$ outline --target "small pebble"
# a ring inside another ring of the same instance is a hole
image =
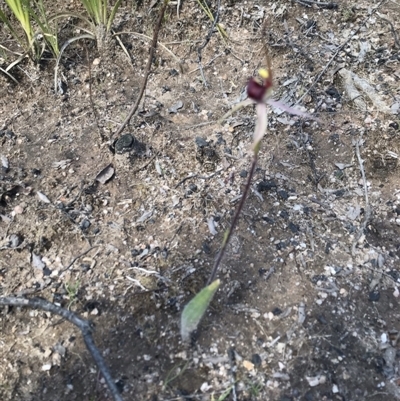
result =
[[[81,229],[84,230],[88,229],[89,228],[91,224],[89,220],[88,219],[84,219],[81,223]]]
[[[254,370],[254,364],[252,362],[245,360],[243,362],[243,366],[249,371]]]
[[[42,366],[41,370],[44,371],[49,371],[51,369],[52,365],[50,364],[46,364]]]
[[[203,252],[207,254],[210,254],[211,253],[211,249],[208,243],[207,242],[203,242],[202,247]]]
[[[190,184],[188,188],[187,193],[189,195],[193,193],[198,191],[198,188],[196,184]]]
[[[9,239],[10,243],[10,247],[13,248],[17,248],[22,242],[22,240],[20,236],[16,234],[12,234]]]
[[[375,302],[379,301],[380,297],[380,292],[378,291],[371,291],[369,294],[369,298],[368,296],[369,301]]]
[[[253,354],[251,360],[254,365],[257,366],[261,365],[262,360],[259,354]]]
[[[298,225],[291,222],[290,222],[288,226],[288,227],[293,234],[297,234],[300,230],[300,227]]]
[[[276,189],[277,186],[275,182],[271,180],[272,181],[260,181],[257,185],[257,190],[258,192],[262,192],[269,191],[273,189]]]
[[[195,142],[198,147],[201,148],[207,147],[209,145],[207,141],[204,138],[200,137],[196,137]]]
[[[284,190],[279,190],[277,193],[279,198],[281,198],[283,200],[287,200],[289,197],[288,192]]]
[[[288,219],[289,218],[289,214],[288,211],[284,210],[282,210],[279,214],[279,216],[285,219]]]
[[[136,249],[132,249],[131,252],[132,256],[135,257],[137,256],[142,252]]]

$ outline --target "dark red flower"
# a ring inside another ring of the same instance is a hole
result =
[[[249,98],[257,102],[263,102],[265,98],[265,96],[267,92],[272,86],[272,80],[268,79],[262,81],[258,78],[253,77],[249,79],[247,86],[247,93]]]

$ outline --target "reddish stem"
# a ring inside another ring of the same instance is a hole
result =
[[[257,162],[257,153],[255,153],[251,166],[250,171],[246,185],[242,196],[239,204],[235,212],[231,225],[228,230],[222,246],[214,263],[211,273],[207,282],[207,285],[214,281],[216,275],[220,264],[226,251],[227,246],[229,243],[232,234],[236,226],[247,197],[248,195],[251,183],[254,173]]]

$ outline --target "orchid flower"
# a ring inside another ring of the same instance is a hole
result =
[[[243,107],[252,104],[256,104],[257,118],[253,139],[253,158],[245,187],[230,226],[225,232],[221,248],[216,258],[211,272],[206,285],[184,308],[181,317],[181,334],[184,341],[189,340],[191,332],[197,328],[200,322],[220,285],[220,280],[216,278],[217,272],[226,250],[233,232],[237,224],[248,195],[250,191],[252,179],[256,168],[258,155],[261,142],[267,128],[267,104],[271,105],[292,114],[314,118],[314,117],[269,98],[273,85],[270,65],[267,57],[268,69],[260,69],[258,73],[259,77],[254,77],[250,78],[247,84],[247,92],[248,98],[234,107],[233,109],[223,116],[220,122],[224,121],[228,117],[234,112]]]
[[[257,121],[253,137],[253,149],[256,154],[258,153],[261,141],[265,133],[267,126],[267,104],[280,109],[291,114],[311,118],[317,120],[314,116],[287,105],[279,101],[276,101],[270,98],[272,91],[273,83],[271,69],[268,61],[268,69],[262,68],[258,71],[258,77],[251,77],[248,81],[246,90],[247,92],[248,98],[238,104],[221,118],[220,122],[222,122],[232,114],[241,108],[252,104],[256,104]]]

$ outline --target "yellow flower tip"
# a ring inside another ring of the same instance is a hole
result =
[[[260,69],[259,69],[258,73],[261,78],[266,79],[269,77],[269,73],[266,69],[262,68]]]

